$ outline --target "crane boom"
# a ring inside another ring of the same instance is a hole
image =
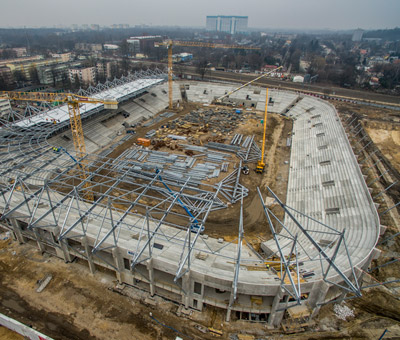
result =
[[[159,45],[167,46],[168,50],[168,79],[169,101],[169,109],[172,110],[173,108],[173,84],[172,51],[172,45],[179,46],[199,47],[218,48],[241,49],[260,50],[260,48],[258,47],[239,45],[232,45],[213,43],[200,42],[186,41],[182,41],[166,40],[166,41],[154,43],[156,47],[161,46]]]
[[[76,154],[76,158],[79,160],[83,158],[86,154],[86,149],[85,145],[79,106],[80,103],[98,104],[99,103],[104,104],[104,107],[108,109],[116,109],[118,106],[118,101],[111,99],[100,99],[82,96],[70,93],[57,93],[35,92],[24,92],[0,91],[0,98],[4,97],[10,100],[41,102],[62,102],[67,104],[70,122],[72,137]],[[80,163],[80,176],[82,181],[86,181],[84,187],[87,189],[90,185],[86,180],[87,178],[87,161],[83,159]],[[88,200],[93,200],[93,192],[86,191],[85,196]]]
[[[221,102],[222,100],[223,99],[234,93],[247,86],[268,75],[271,73],[276,71],[282,68],[282,66],[277,67],[277,68],[259,76],[256,78],[248,82],[233,90],[220,97],[216,99],[216,102]]]

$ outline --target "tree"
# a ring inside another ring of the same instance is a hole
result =
[[[130,70],[130,62],[128,58],[123,57],[119,64],[119,67],[120,71],[123,75],[127,75]]]
[[[204,78],[204,74],[205,76],[208,67],[208,63],[207,60],[203,59],[204,60],[199,61],[197,65],[197,73],[201,75],[202,81]]]
[[[123,56],[128,56],[129,54],[129,44],[125,38],[120,44],[120,54]]]
[[[20,70],[14,70],[13,72],[13,76],[15,80],[15,81],[20,82],[26,81],[27,80],[25,74],[25,73]]]
[[[261,68],[263,60],[260,54],[257,53],[253,53],[249,55],[248,60],[249,65],[251,69],[255,70],[259,70]]]
[[[80,80],[78,74],[75,74],[74,77],[73,87],[76,89],[79,89],[81,86]]]
[[[388,64],[390,65],[385,65],[383,68],[383,77],[380,78],[379,81],[382,87],[389,89],[393,89],[394,88],[398,85],[400,84],[400,65],[394,65]]]
[[[308,69],[308,73],[309,72],[311,76],[321,73],[325,68],[326,64],[325,58],[324,58],[320,56],[314,56],[312,60]]]
[[[268,55],[264,57],[264,63],[268,65],[274,65],[278,62],[277,61],[273,56],[269,55]]]
[[[30,80],[31,78],[32,83],[36,84],[40,84],[40,81],[38,71],[36,67],[34,66],[32,66],[29,70]]]
[[[0,59],[8,59],[15,58],[17,57],[17,53],[14,50],[10,49],[5,49],[1,52],[0,53]]]
[[[0,74],[0,91],[6,90],[8,89],[8,85],[2,74]]]
[[[294,71],[296,72],[299,71],[300,65],[301,50],[297,49],[291,54],[289,61],[290,64],[292,64],[293,70]]]
[[[54,67],[52,67],[50,72],[51,72],[52,77],[53,81],[53,86],[56,87],[57,79],[57,73]]]

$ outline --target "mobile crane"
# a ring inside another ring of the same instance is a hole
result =
[[[106,109],[118,109],[118,102],[113,99],[100,99],[82,96],[71,93],[57,93],[35,92],[24,92],[0,91],[0,98],[4,98],[17,101],[42,102],[54,102],[65,103],[67,104],[74,147],[76,152],[76,163],[80,168],[80,177],[84,182],[87,178],[87,160],[82,159],[86,154],[86,150],[79,105],[82,103],[91,104],[103,104]],[[93,194],[87,191],[84,196],[89,200],[93,200]],[[84,187],[88,188],[90,184],[86,181]]]
[[[169,98],[169,110],[173,109],[173,90],[172,83],[173,85],[172,54],[172,45],[178,46],[201,47],[215,48],[236,49],[243,49],[260,50],[259,47],[246,46],[240,45],[230,45],[214,43],[197,42],[189,41],[179,41],[168,40],[161,42],[156,42],[155,47],[163,46],[167,46],[168,50],[168,76]]]
[[[261,159],[258,161],[256,169],[255,168],[256,173],[263,173],[265,169],[264,156],[265,151],[266,131],[267,112],[268,106],[268,87],[266,90],[266,95],[265,110],[263,124],[263,137],[262,144]]]

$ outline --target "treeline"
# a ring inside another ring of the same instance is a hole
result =
[[[365,32],[363,36],[365,38],[380,38],[384,40],[395,41],[396,41],[400,40],[400,28],[397,27],[393,29],[388,29],[369,31]]]

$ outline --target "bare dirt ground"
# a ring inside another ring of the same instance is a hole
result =
[[[24,340],[24,337],[4,327],[0,326],[0,340]]]
[[[400,171],[400,111],[388,109],[378,108],[362,105],[332,101],[332,102],[340,113],[349,115],[355,113],[359,116],[366,130],[370,137],[383,154],[398,171]]]
[[[10,240],[0,241],[0,312],[16,319],[56,339],[127,339],[174,339],[177,335],[185,339],[215,339],[210,333],[203,334],[194,326],[211,327],[224,331],[221,339],[229,339],[229,334],[249,334],[251,339],[377,339],[385,329],[389,330],[384,339],[400,339],[400,300],[393,297],[391,292],[384,288],[374,289],[364,293],[364,298],[348,301],[347,305],[354,310],[354,316],[344,321],[336,317],[333,311],[333,304],[322,307],[318,316],[304,332],[297,334],[285,334],[280,330],[268,329],[265,324],[252,323],[241,321],[224,323],[224,313],[220,310],[208,307],[203,313],[195,312],[189,317],[177,316],[178,305],[156,297],[153,306],[145,305],[147,293],[131,288],[115,289],[116,282],[114,277],[105,272],[98,272],[92,276],[86,266],[80,263],[66,264],[61,260],[46,254],[41,255],[33,245],[28,244],[20,245]],[[37,281],[49,273],[53,274],[53,279],[42,293],[36,293]],[[173,328],[180,333],[163,326],[159,322]],[[156,320],[150,318],[150,311]]]
[[[265,221],[265,218],[257,191],[257,186],[265,196],[268,185],[284,202],[286,197],[287,184],[289,165],[284,162],[290,160],[290,148],[286,146],[286,138],[292,130],[292,122],[280,116],[274,114],[270,114],[267,121],[266,148],[266,152],[265,161],[267,165],[264,174],[260,175],[255,172],[256,163],[249,164],[250,171],[250,175],[241,175],[241,183],[249,189],[249,195],[245,198],[243,203],[244,217],[244,230],[246,240],[258,249],[260,242],[269,238],[271,234]],[[238,233],[238,226],[240,211],[240,203],[238,202],[227,209],[212,213],[209,217],[206,224],[207,233],[211,236],[216,237],[223,237],[228,240],[237,237]],[[250,119],[237,129],[234,133],[241,133],[245,135],[250,135],[255,134],[257,143],[261,146],[262,140],[263,128],[260,122],[263,114],[259,113],[256,119]]]

